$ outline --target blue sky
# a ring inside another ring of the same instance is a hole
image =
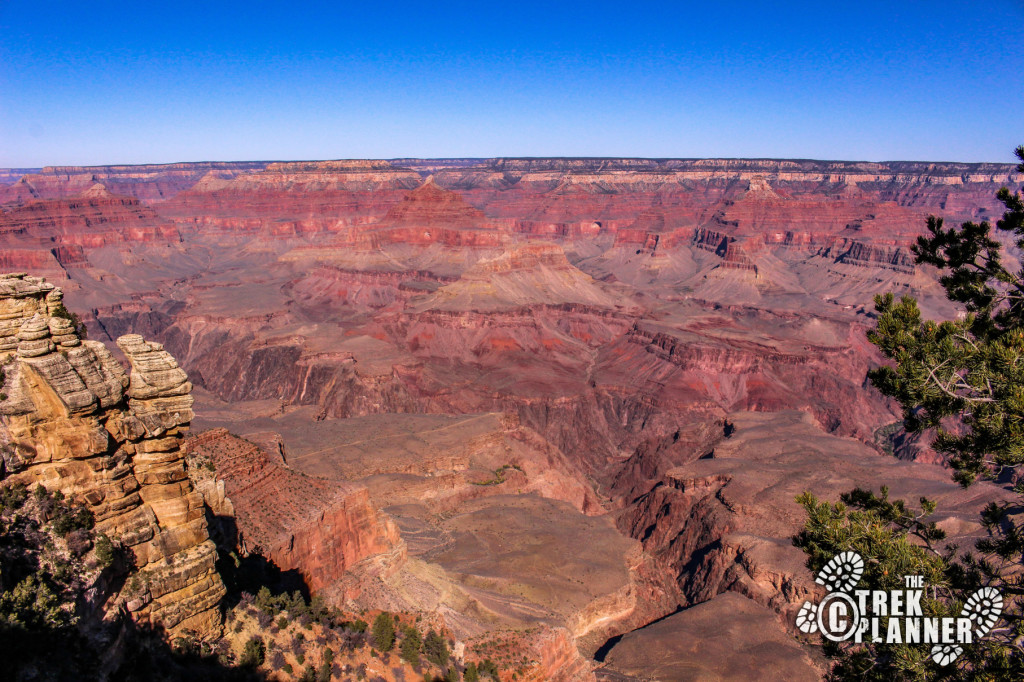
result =
[[[273,2],[15,2],[0,0],[0,166],[230,160],[484,156],[762,157],[876,160],[1011,161],[1013,148],[1024,141],[1024,1],[954,2],[655,2]]]

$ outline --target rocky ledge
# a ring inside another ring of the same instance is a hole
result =
[[[215,568],[216,549],[209,537],[202,499],[188,479],[180,444],[193,416],[191,387],[184,372],[160,344],[146,342],[138,335],[126,335],[117,340],[131,366],[130,376],[102,343],[83,338],[73,317],[63,307],[61,290],[40,278],[19,274],[0,274],[0,480],[57,490],[93,513],[98,531],[109,536],[131,555],[135,576],[104,606],[108,613],[124,608],[139,623],[175,632],[213,633],[220,629],[219,603],[226,590]]]

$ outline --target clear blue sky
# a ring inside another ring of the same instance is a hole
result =
[[[1012,149],[1024,141],[1024,1],[746,2],[410,2],[119,2],[111,0],[40,2],[0,0],[0,166],[224,160],[489,156],[797,157],[818,159],[1012,161]]]

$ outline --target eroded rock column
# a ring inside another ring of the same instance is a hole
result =
[[[122,591],[106,605],[108,611],[124,606],[137,621],[176,633],[191,629],[201,635],[216,633],[220,627],[219,603],[226,589],[215,569],[216,548],[209,537],[200,497],[186,475],[180,444],[192,417],[191,383],[172,357],[158,345],[129,334],[118,342],[131,364],[130,377],[102,343],[81,339],[62,305],[60,290],[39,278],[18,274],[0,277],[0,478],[58,491],[92,511],[98,529],[128,549],[134,557],[135,571]]]

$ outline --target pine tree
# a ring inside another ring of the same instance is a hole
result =
[[[948,299],[964,307],[964,317],[951,321],[924,320],[915,299],[887,294],[875,298],[878,321],[868,337],[892,363],[868,374],[875,387],[900,403],[908,432],[934,430],[933,448],[947,456],[955,480],[966,487],[983,477],[1005,481],[1024,463],[1024,270],[1013,272],[1003,264],[1001,249],[988,222],[964,222],[959,229],[944,229],[942,219],[933,217],[927,221],[928,235],[920,237],[913,249],[918,263],[932,265],[944,272],[940,280]],[[795,541],[808,555],[808,566],[816,571],[832,556],[846,550],[855,550],[867,559],[866,588],[887,589],[893,579],[910,574],[924,575],[934,594],[927,607],[930,615],[956,615],[966,593],[984,585],[998,588],[1006,601],[1002,619],[984,641],[966,647],[956,664],[942,669],[927,658],[924,648],[878,644],[827,646],[825,651],[835,658],[832,679],[921,680],[956,679],[1024,680],[1024,582],[1021,577],[1024,529],[1007,506],[989,505],[980,514],[989,536],[958,556],[956,547],[938,548],[943,534],[924,520],[935,505],[922,497],[922,511],[914,514],[903,501],[890,501],[884,487],[880,497],[859,489],[843,496],[843,503],[831,506],[806,493],[798,499],[809,515],[805,527]],[[995,228],[1014,234],[1017,248],[1024,248],[1024,199],[1003,187],[997,195],[1007,209]],[[1015,151],[1024,173],[1024,145]]]
[[[372,630],[375,648],[382,652],[390,651],[393,646],[395,641],[395,630],[392,618],[387,612],[382,612],[375,620],[373,624]]]
[[[422,644],[421,636],[418,630],[411,626],[406,628],[404,632],[400,649],[400,655],[402,659],[413,665],[418,665],[420,658],[420,652]]]
[[[900,401],[907,431],[936,430],[935,449],[947,455],[958,481],[967,486],[980,476],[993,477],[1024,463],[1024,270],[1014,273],[1003,264],[999,242],[992,238],[990,223],[963,222],[960,229],[944,229],[942,218],[931,217],[928,221],[929,236],[919,237],[914,249],[918,263],[932,264],[945,272],[940,281],[949,299],[963,305],[966,314],[962,319],[939,322],[923,319],[915,299],[906,295],[897,302],[891,293],[875,298],[878,321],[868,337],[896,366],[882,366],[870,373],[871,382],[885,394]],[[1024,248],[1024,199],[1003,187],[997,195],[1008,209],[995,227],[1014,234],[1018,248]],[[1024,145],[1015,151],[1024,170]]]
[[[428,631],[423,643],[423,650],[428,659],[440,666],[446,665],[449,658],[449,652],[447,643],[442,635],[432,629]]]
[[[859,488],[842,496],[839,503],[822,502],[808,492],[796,499],[805,508],[808,517],[804,528],[793,541],[808,554],[808,567],[815,573],[840,552],[851,550],[868,559],[858,589],[885,590],[900,589],[904,575],[922,575],[933,598],[924,601],[925,617],[950,617],[958,615],[954,575],[950,573],[950,555],[937,550],[934,545],[945,537],[943,532],[924,520],[935,508],[934,503],[922,497],[920,511],[915,511],[901,500],[890,501],[887,489],[883,487],[879,496]],[[942,679],[948,672],[931,662],[929,647],[867,642],[860,645],[848,642],[836,643],[825,641],[825,652],[836,661],[829,677],[834,680],[856,680],[880,682]]]

